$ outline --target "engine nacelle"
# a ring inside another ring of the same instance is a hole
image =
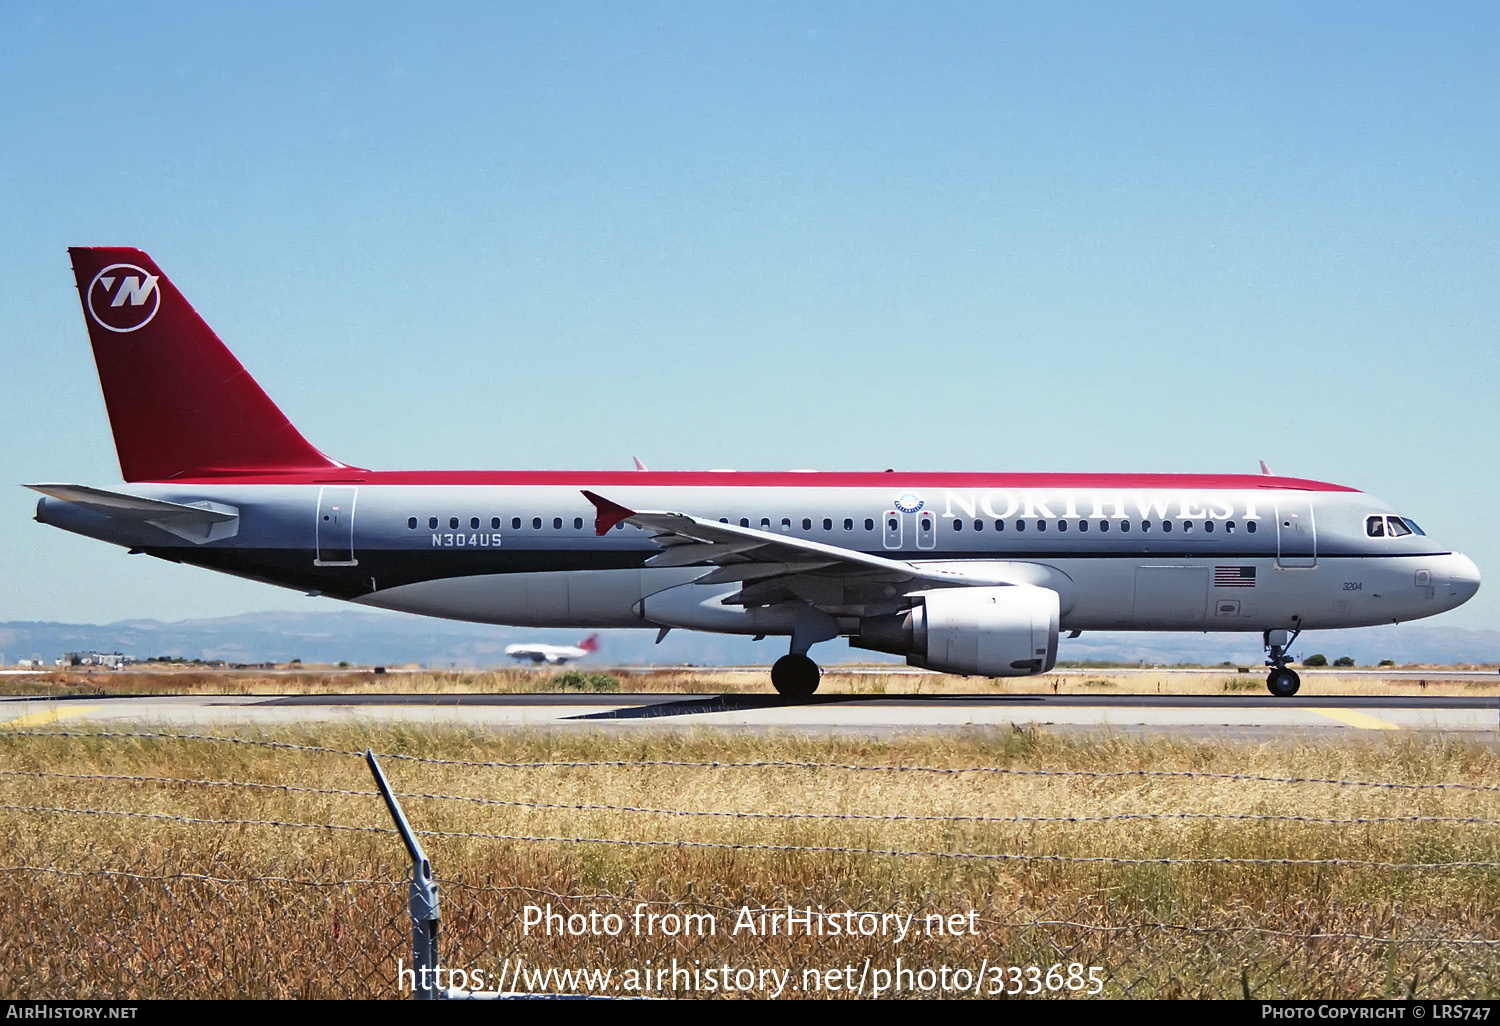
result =
[[[1054,590],[1020,584],[1007,587],[964,587],[923,592],[916,607],[902,614],[864,619],[850,643],[857,647],[906,655],[908,664],[949,673],[995,677],[1032,675],[1049,671],[1056,663],[1059,629],[1059,596]]]

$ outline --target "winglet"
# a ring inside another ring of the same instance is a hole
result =
[[[595,530],[598,536],[603,536],[616,525],[635,515],[634,511],[613,502],[586,489],[581,492],[596,508]]]

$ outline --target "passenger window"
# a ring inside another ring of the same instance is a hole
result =
[[[1104,532],[1107,533],[1110,525],[1108,520],[1101,520],[1099,527],[1100,532]]]
[[[1026,526],[1024,520],[1017,519],[1015,526],[1015,530],[1018,532],[1024,532]]]
[[[1001,520],[996,520],[994,523],[994,528],[996,532],[1003,532],[1005,528],[1005,521]]]
[[[500,529],[501,521],[499,517],[491,517],[491,529],[496,530]]]
[[[1161,529],[1163,533],[1170,533],[1172,530],[1172,521],[1164,520],[1161,524]]]
[[[429,528],[435,530],[438,526],[438,518],[434,516],[435,517],[430,517],[428,522]]]
[[[517,517],[513,517],[511,523],[512,530],[520,530],[522,523],[521,518]]]
[[[583,525],[583,519],[580,517],[575,517],[573,526],[575,530],[582,529]]]
[[[1119,528],[1122,533],[1128,533],[1130,529],[1130,522],[1127,520],[1122,520],[1119,525]]]
[[[1235,521],[1228,521],[1225,525],[1225,532],[1231,534],[1235,532]]]
[[[866,518],[865,522],[865,531],[872,531],[874,528],[874,522],[873,518]]]
[[[459,521],[457,517],[454,517],[450,517],[449,522],[449,526],[451,530],[458,530]]]
[[[744,527],[749,527],[749,522],[748,518],[741,517],[739,522],[739,526]]]
[[[1148,520],[1141,522],[1141,531],[1144,533],[1150,531],[1151,527],[1151,522]]]
[[[729,522],[727,518],[722,517],[719,518],[719,522],[727,525]]]
[[[770,528],[770,523],[769,518],[762,517],[760,521],[760,528],[767,530]]]
[[[812,522],[810,518],[803,518],[802,523],[802,529],[805,531],[811,530]]]
[[[953,528],[954,532],[961,532],[963,528],[963,521],[959,519],[955,519],[953,522]]]
[[[409,529],[415,530],[417,528],[418,524],[417,518],[411,516],[408,520],[408,525]]]
[[[824,531],[832,530],[833,523],[831,518],[824,518],[822,525]]]
[[[561,517],[555,517],[553,523],[553,530],[560,530],[563,525],[563,521]]]
[[[1081,519],[1078,524],[1078,530],[1082,533],[1087,533],[1089,525],[1089,522],[1085,519]]]
[[[1405,525],[1400,518],[1394,517],[1389,517],[1388,521],[1390,537],[1399,537],[1413,533]]]
[[[1205,533],[1212,533],[1214,529],[1214,525],[1212,521],[1205,521],[1203,527]]]
[[[1190,533],[1193,528],[1193,521],[1182,521],[1182,529],[1184,533]]]
[[[784,531],[789,531],[791,527],[791,523],[790,518],[782,518],[781,522],[781,526]]]
[[[470,522],[470,530],[478,530],[480,525],[480,518],[476,517],[471,517]]]
[[[535,530],[540,530],[542,526],[542,519],[539,517],[534,517],[532,521],[532,528]]]
[[[846,518],[843,524],[844,530],[849,531],[853,530],[854,524],[852,518]]]
[[[1246,522],[1245,529],[1248,533],[1255,533],[1257,529],[1256,523],[1254,521]]]
[[[1384,537],[1385,533],[1384,524],[1384,518],[1379,516],[1372,516],[1367,518],[1367,535],[1371,537]]]
[[[984,521],[980,520],[976,520],[974,523],[974,529],[976,532],[983,531]]]
[[[1068,524],[1066,520],[1059,520],[1057,524],[1057,530],[1060,532],[1066,532]]]

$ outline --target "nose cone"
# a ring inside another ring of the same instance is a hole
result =
[[[1477,593],[1480,585],[1480,572],[1472,560],[1460,553],[1453,553],[1450,557],[1450,596],[1455,606],[1465,603]]]

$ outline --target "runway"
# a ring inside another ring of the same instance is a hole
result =
[[[1500,699],[1493,697],[1419,697],[1323,696],[1288,699],[1261,696],[1085,695],[821,696],[796,704],[771,695],[364,694],[349,695],[12,698],[0,700],[0,732],[61,726],[113,727],[126,724],[172,728],[309,726],[321,724],[399,724],[493,729],[674,729],[783,730],[816,734],[871,733],[1023,727],[1221,737],[1282,738],[1406,731],[1456,732],[1500,740]]]

